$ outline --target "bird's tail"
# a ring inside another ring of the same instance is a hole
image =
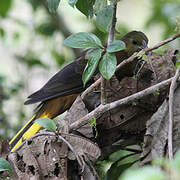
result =
[[[23,143],[23,141],[29,138],[37,133],[41,128],[41,126],[33,121],[37,120],[35,119],[42,118],[48,118],[52,119],[56,117],[60,114],[64,112],[68,109],[69,109],[72,104],[76,98],[79,94],[78,92],[77,94],[73,94],[66,96],[60,97],[46,101],[42,105],[36,113],[24,126],[13,138],[9,143],[11,147],[11,152],[12,152]]]
[[[41,126],[33,121],[36,119],[36,115],[32,117],[21,129],[12,139],[9,144],[10,144],[11,149],[11,153],[12,152],[24,142],[22,141],[24,141],[34,135],[40,130],[42,126]],[[49,117],[48,116],[48,115],[40,117],[43,118],[41,117],[45,118],[51,118]]]

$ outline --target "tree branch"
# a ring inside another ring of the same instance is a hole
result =
[[[160,47],[178,38],[179,36],[180,38],[180,32],[178,33],[173,35],[169,38],[160,42],[153,46],[154,47],[144,49],[145,52],[151,51]]]
[[[88,93],[89,93],[96,87],[101,83],[101,78],[99,78],[99,79],[94,82],[96,83],[94,83],[89,87],[82,93],[81,98],[84,99]]]
[[[70,125],[70,129],[77,129],[84,125],[88,123],[90,119],[94,118],[98,118],[104,113],[110,110],[115,108],[126,104],[136,99],[139,99],[143,97],[153,93],[154,92],[158,89],[168,86],[171,82],[173,78],[170,78],[170,79],[163,81],[157,84],[139,92],[125,98],[115,101],[111,103],[105,104],[107,105],[102,105],[102,104],[94,110],[82,118],[75,122]]]
[[[173,113],[174,113],[173,109],[174,93],[175,90],[177,86],[177,81],[180,75],[180,65],[176,72],[175,76],[173,77],[172,82],[170,87],[169,98],[169,123],[168,138],[168,149],[169,159],[172,160],[173,158],[173,147],[172,143],[173,144],[172,140],[173,134],[173,124],[174,120]]]

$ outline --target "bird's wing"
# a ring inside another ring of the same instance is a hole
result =
[[[82,77],[82,73],[84,69],[87,62],[88,61],[83,58],[81,58],[74,61],[66,66],[61,70],[54,75],[41,89],[29,96],[27,101],[23,104],[32,104],[37,102],[41,102],[60,96],[65,96],[71,94],[78,93],[82,92],[84,88],[83,86]]]

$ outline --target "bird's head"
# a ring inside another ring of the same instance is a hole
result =
[[[130,56],[135,52],[138,52],[143,49],[147,47],[148,41],[148,39],[144,33],[139,31],[132,31],[128,33],[124,36],[123,35],[122,41],[124,41],[126,45],[126,49],[125,50],[129,57]]]

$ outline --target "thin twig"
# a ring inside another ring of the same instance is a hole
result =
[[[173,158],[173,147],[172,143],[173,144],[172,140],[173,134],[173,124],[174,120],[173,113],[174,112],[173,109],[174,93],[175,90],[177,86],[177,81],[180,75],[180,65],[176,72],[175,76],[173,77],[172,82],[170,87],[169,98],[169,123],[168,138],[168,149],[169,159],[172,160]]]
[[[100,178],[97,172],[96,171],[95,167],[94,166],[93,162],[91,162],[91,161],[85,153],[83,156],[85,160],[86,163],[92,172],[94,177],[95,177],[95,180],[100,180]],[[92,179],[92,178],[91,177],[91,179]],[[93,177],[93,179],[94,179],[94,178]]]
[[[58,134],[58,138],[59,138],[64,142],[67,144],[70,149],[74,154],[75,155],[78,162],[81,167],[81,171],[83,172],[84,171],[85,163],[82,157],[82,156],[79,155],[72,146],[66,139],[59,135]],[[48,133],[50,133],[49,131]]]
[[[114,35],[116,22],[116,15],[117,3],[114,3],[113,6],[113,14],[112,21],[109,31],[107,45],[108,46],[112,43],[114,39]],[[106,81],[101,74],[101,104],[105,105],[106,103],[106,90],[105,92],[106,86]]]
[[[150,94],[151,94],[156,91],[156,90],[167,86],[171,83],[172,79],[172,78],[165,80],[155,85],[141,91],[130,96],[124,98],[105,105],[102,105],[102,104],[88,114],[82,118],[75,122],[70,125],[70,129],[77,129],[84,125],[88,123],[90,119],[94,118],[98,118],[104,113],[110,110],[128,103],[136,99],[139,99]]]
[[[149,48],[146,48],[140,51],[141,52],[136,52],[131,56],[127,59],[124,60],[117,66],[116,71],[118,70],[128,63],[133,61],[135,57],[136,58],[139,55],[143,53],[145,53],[151,51],[160,47],[174,40],[179,37],[180,37],[180,33],[178,33],[165,40],[160,42],[161,43],[158,43],[155,45]],[[82,96],[82,99],[97,86],[100,84],[101,80],[99,78],[97,81],[85,90],[81,96]]]
[[[147,58],[147,60],[149,63],[152,70],[154,74],[154,78],[157,83],[158,81],[158,77],[156,72],[153,66],[151,59]]]
[[[169,38],[160,42],[153,46],[154,47],[144,49],[145,52],[151,51],[160,47],[174,40],[179,37],[180,37],[180,32],[178,33],[173,35]]]
[[[141,71],[147,62],[146,61],[143,61],[142,65],[141,63],[141,66],[136,74],[137,81],[136,82],[136,89],[138,93],[139,86],[138,81],[139,83],[139,76]]]
[[[106,81],[103,77],[102,74],[100,79],[101,81],[101,104],[105,105],[106,103],[106,90],[105,92],[106,86]]]
[[[81,98],[84,99],[88,93],[89,93],[96,87],[101,83],[101,78],[99,78],[99,79],[94,82],[96,83],[94,83],[89,87],[82,93]]]

